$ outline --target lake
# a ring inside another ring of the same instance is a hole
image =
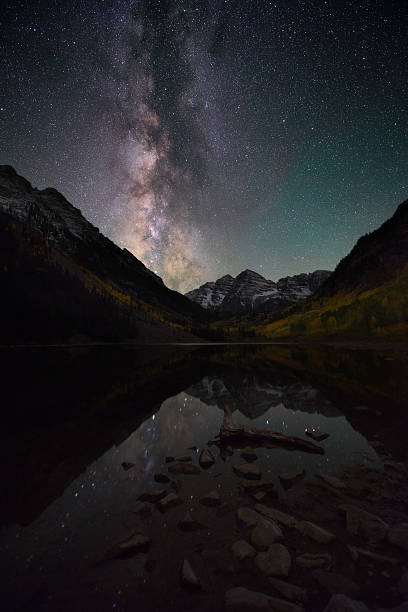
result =
[[[350,530],[339,508],[347,502],[373,512],[385,521],[388,529],[403,522],[406,515],[408,371],[406,354],[290,345],[261,345],[108,346],[75,348],[9,349],[3,375],[4,403],[2,437],[3,494],[0,505],[0,543],[3,601],[9,610],[132,610],[140,606],[148,610],[225,610],[224,595],[227,590],[239,586],[279,598],[283,598],[252,558],[238,560],[230,550],[234,541],[252,539],[251,528],[235,518],[239,507],[276,508],[302,520],[312,521],[335,536],[330,544],[319,542],[296,529],[284,528],[281,540],[293,560],[287,580],[306,591],[305,610],[323,610],[331,593],[344,592],[374,606],[390,607],[402,601],[399,588],[405,551],[384,538],[374,541]],[[297,437],[323,450],[315,453],[279,444],[216,443],[225,414],[235,423]],[[168,511],[138,498],[153,489],[171,492],[179,498]],[[138,532],[152,540],[144,552],[121,553],[120,544]],[[179,573],[184,559],[188,559],[201,587],[183,584]],[[262,475],[258,481],[239,477],[233,467],[256,465]],[[296,560],[303,554],[327,555],[320,565],[306,569]],[[201,451],[208,448],[215,463],[204,470],[199,461]],[[197,465],[197,474],[171,473],[175,465]],[[188,512],[197,525],[188,531],[179,526]],[[305,430],[329,434],[323,441],[314,441]],[[350,557],[349,545],[365,549],[357,559]],[[394,563],[368,557],[366,551],[394,559]],[[214,492],[210,507],[201,501],[210,492]],[[255,455],[247,459],[241,456],[245,447]]]

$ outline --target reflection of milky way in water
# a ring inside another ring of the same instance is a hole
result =
[[[194,445],[201,449],[217,434],[224,414],[218,407],[207,405],[191,395],[181,393],[164,401],[159,411],[146,421],[118,447],[114,447],[96,461],[66,489],[63,496],[50,505],[36,521],[26,528],[20,529],[15,526],[2,534],[6,549],[16,551],[16,574],[29,574],[28,580],[41,580],[45,574],[54,573],[55,583],[60,591],[69,579],[75,580],[80,573],[96,572],[99,578],[107,581],[105,587],[111,580],[114,589],[114,575],[107,576],[103,568],[95,569],[109,547],[122,538],[135,526],[134,510],[141,506],[136,497],[148,487],[167,488],[153,481],[154,473],[168,470],[164,460],[167,455],[186,455],[188,447]],[[331,435],[322,443],[326,455],[315,455],[278,448],[256,450],[265,480],[275,482],[279,489],[278,474],[289,469],[303,467],[308,477],[317,472],[336,473],[348,465],[359,463],[375,465],[376,455],[365,439],[352,428],[345,417],[326,417],[317,412],[307,413],[288,409],[280,403],[252,421],[237,411],[233,414],[235,420],[253,425],[303,437],[305,428],[317,427]],[[183,515],[188,507],[196,516],[201,510],[196,498],[217,487],[224,502],[228,501],[235,493],[239,480],[233,475],[231,465],[242,462],[238,451],[225,463],[219,458],[217,447],[212,447],[217,460],[213,468],[197,477],[175,477],[184,481],[180,494],[187,503],[179,510]],[[162,539],[160,544],[161,556],[171,555],[172,539],[163,536],[167,527],[167,519],[155,511],[150,529],[160,531]],[[136,558],[130,564],[135,575],[143,575],[141,560]],[[135,467],[125,472],[121,466],[122,461],[134,462]],[[217,519],[219,528],[223,525],[222,520]],[[225,517],[225,527],[231,518]]]

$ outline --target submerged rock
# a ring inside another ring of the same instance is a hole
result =
[[[296,528],[301,534],[309,537],[318,543],[327,544],[334,540],[335,538],[334,534],[331,533],[309,521],[298,521],[296,524]]]
[[[205,495],[199,500],[200,504],[210,507],[214,507],[220,505],[221,501],[220,495],[219,495],[218,491],[214,490]]]
[[[233,466],[234,473],[238,476],[250,480],[261,480],[261,473],[259,467],[253,463],[251,464],[245,463],[247,464],[237,464]]]
[[[166,496],[167,492],[165,489],[150,489],[142,494],[138,497],[138,501],[153,503],[157,502],[161,499]]]
[[[150,546],[152,541],[150,537],[146,536],[143,534],[138,533],[133,535],[126,540],[118,544],[113,550],[113,556],[117,558],[128,558],[135,555],[139,553],[146,553]]]
[[[202,468],[207,469],[211,467],[215,463],[215,459],[213,455],[209,449],[203,449],[200,454],[199,457],[199,463]]]
[[[391,557],[378,554],[371,551],[356,547],[348,546],[349,551],[351,556],[354,561],[358,560],[360,556],[371,560],[377,562],[381,563],[385,563],[393,565],[397,565],[401,562],[398,559]]]
[[[283,486],[287,488],[291,486],[294,482],[295,481],[305,476],[305,470],[302,468],[295,468],[279,475],[279,479],[280,479]]]
[[[241,560],[248,558],[256,557],[256,551],[249,543],[244,540],[239,540],[233,544],[231,548],[233,554],[236,559]]]
[[[256,461],[258,457],[254,450],[250,447],[247,447],[242,450],[241,455],[241,456],[245,461],[250,462]]]
[[[345,489],[346,485],[338,478],[332,475],[320,474],[319,476],[324,482],[337,489]]]
[[[325,567],[327,569],[331,567],[333,560],[330,554],[323,553],[303,553],[296,558],[296,564],[304,568],[311,569],[316,569]]]
[[[350,598],[342,594],[337,594],[332,596],[323,612],[369,612],[369,610],[363,602],[350,599]]]
[[[314,578],[323,589],[330,594],[343,594],[349,597],[358,597],[359,593],[359,588],[357,584],[350,579],[340,574],[321,570],[314,570],[312,574]]]
[[[147,518],[151,517],[152,512],[152,508],[149,504],[145,503],[134,510],[134,513],[138,515],[142,520],[146,520]]]
[[[258,501],[262,501],[264,497],[269,496],[277,497],[277,493],[275,489],[275,484],[268,482],[264,482],[248,482],[240,483],[239,488],[239,495],[243,497],[249,495]],[[257,499],[258,496],[261,499]]]
[[[240,525],[247,527],[255,527],[258,523],[258,522],[262,520],[262,516],[258,513],[252,509],[247,507],[241,507],[237,509],[236,514],[237,520]]]
[[[154,475],[154,479],[156,482],[163,483],[167,483],[170,481],[169,477],[165,474],[161,473],[157,473]]]
[[[170,487],[177,493],[181,490],[182,486],[182,480],[175,480],[171,482]]]
[[[258,553],[255,559],[255,562],[259,570],[266,576],[287,577],[291,566],[291,557],[286,547],[278,543],[270,546],[266,552]]]
[[[187,513],[183,519],[178,523],[178,527],[183,531],[190,532],[198,530],[204,527],[203,526],[197,521],[193,519],[190,513]]]
[[[294,517],[274,508],[269,507],[262,504],[255,504],[255,510],[261,514],[287,527],[296,527],[297,521]]]
[[[219,506],[216,512],[216,517],[221,518],[226,515],[232,512],[236,509],[236,505],[232,502],[226,502]]]
[[[252,493],[252,497],[256,500],[254,501],[260,502],[264,501],[268,494],[266,491],[259,490]]]
[[[180,577],[181,584],[186,587],[198,589],[200,588],[200,582],[193,569],[188,559],[184,558],[183,563],[181,568]]]
[[[169,466],[168,471],[173,474],[177,474],[194,475],[200,474],[200,469],[196,466],[190,463],[177,462]]]
[[[306,589],[300,587],[274,577],[269,577],[268,580],[271,586],[287,599],[302,602],[307,602],[307,593]]]
[[[311,429],[307,429],[306,428],[305,433],[315,441],[322,441],[328,438],[330,434],[323,432],[313,428]]]
[[[282,538],[283,534],[281,530],[277,524],[272,521],[262,518],[261,519],[254,528],[251,533],[250,540],[251,538],[251,544],[258,550],[266,550],[269,546]]]
[[[236,587],[227,591],[225,594],[226,612],[303,612],[303,607],[294,604],[284,600],[275,598],[268,595],[241,587]]]
[[[170,493],[161,499],[158,503],[159,508],[164,511],[182,504],[183,500],[174,493]]]
[[[347,530],[354,535],[359,535],[363,537],[371,543],[376,544],[384,540],[385,537],[389,528],[387,524],[381,518],[353,505],[346,504],[339,507],[339,510],[346,513]]]

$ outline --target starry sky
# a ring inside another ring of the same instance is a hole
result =
[[[405,36],[408,24],[408,8],[405,0],[206,0],[47,0],[24,0],[4,3],[1,14],[0,163],[10,164],[39,188],[55,186],[99,229],[122,247],[127,247],[172,288],[183,292],[228,273],[235,275],[248,267],[271,279],[318,269],[333,269],[361,235],[377,228],[408,195],[408,61]]]

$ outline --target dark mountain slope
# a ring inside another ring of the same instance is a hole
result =
[[[406,336],[408,332],[408,201],[404,201],[397,209],[394,215],[378,229],[360,239],[350,253],[338,265],[333,273],[312,297],[302,301],[287,310],[279,317],[262,319],[256,327],[252,328],[252,332],[268,337],[329,335],[342,337],[346,333],[360,336],[385,337]]]
[[[180,294],[165,287],[161,279],[149,270],[126,249],[121,249],[102,234],[82,216],[81,212],[69,203],[60,193],[53,189],[36,190],[10,166],[0,166],[0,230],[1,274],[2,286],[6,288],[7,299],[2,301],[2,321],[6,322],[1,334],[0,342],[53,341],[65,341],[76,334],[98,339],[144,338],[150,335],[154,340],[185,337],[194,320],[202,318],[202,309]]]
[[[340,261],[335,271],[319,290],[317,295],[326,296],[334,295],[338,291],[350,290],[360,286],[366,288],[378,286],[389,281],[396,272],[408,263],[408,200],[399,205],[394,215],[379,228],[371,233],[361,237],[348,255]]]

